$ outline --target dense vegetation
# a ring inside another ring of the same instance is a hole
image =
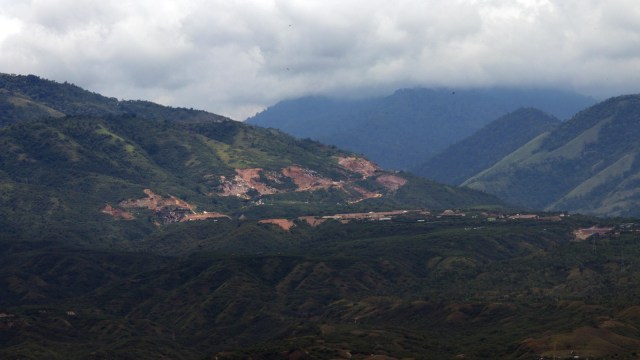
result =
[[[423,164],[415,169],[415,173],[437,181],[454,185],[459,185],[469,178],[486,169],[539,135],[552,129],[560,124],[559,120],[554,117],[532,108],[522,108],[497,119],[463,140],[452,145]]]
[[[406,173],[382,171],[360,156],[309,140],[298,140],[272,129],[253,127],[199,111],[167,108],[144,102],[129,103],[105,98],[68,84],[58,84],[33,77],[6,76],[0,93],[7,125],[0,128],[0,359],[296,359],[503,358],[526,359],[545,357],[635,358],[640,347],[640,312],[637,307],[640,255],[635,220],[540,214],[541,218],[517,221],[503,215],[508,212],[496,198],[476,191],[437,184]],[[573,242],[572,230],[593,225],[615,226],[615,231],[587,241]],[[185,215],[217,215],[205,221],[183,221]],[[368,219],[372,211],[403,210],[388,216]],[[348,221],[344,216],[319,217],[358,211],[362,218]],[[242,175],[251,178],[243,187],[228,180]],[[277,217],[292,228],[259,222]],[[136,111],[123,110],[123,106],[138,106]]]
[[[559,222],[537,221],[490,222],[470,215],[466,218],[420,222],[411,217],[388,222],[327,222],[313,229],[301,222],[290,232],[251,222],[208,222],[170,225],[160,236],[139,243],[138,253],[74,248],[55,242],[16,242],[5,237],[0,255],[0,313],[0,353],[3,358],[98,359],[107,358],[173,358],[178,359],[249,358],[366,358],[370,354],[447,360],[461,353],[470,358],[499,358],[570,357],[572,351],[584,358],[635,358],[640,340],[636,282],[640,276],[639,249],[635,233],[627,232],[593,241],[570,242],[572,228],[594,224],[592,218],[567,218]],[[160,257],[151,253],[176,254],[175,250],[188,248],[190,242],[196,253]]]
[[[122,101],[85,90],[75,85],[66,82],[62,84],[32,75],[25,76],[4,74],[0,73],[0,125],[15,122],[19,120],[38,119],[44,116],[82,115],[89,116],[121,115],[125,114],[134,115],[139,113],[148,119],[177,121],[200,120],[224,120],[224,117],[198,110],[166,107],[146,101]]]
[[[534,107],[562,119],[566,119],[595,102],[591,99],[580,95],[554,90],[488,89],[465,90],[416,88],[399,90],[389,96],[378,98],[346,101],[320,97],[310,97],[283,101],[248,119],[247,123],[276,128],[300,138],[310,138],[345,149],[361,153],[386,168],[399,169],[414,169],[450,145],[465,138],[485,125],[503,115],[522,107]]]
[[[640,216],[638,209],[638,174],[640,170],[638,159],[640,127],[640,96],[630,95],[610,99],[583,111],[548,134],[539,137],[510,154],[496,164],[465,182],[466,186],[495,194],[512,203],[548,210],[560,209],[609,216]]]
[[[0,222],[4,227],[27,237],[42,235],[42,228],[71,230],[85,240],[91,238],[85,234],[99,232],[112,244],[154,232],[153,221],[122,222],[109,220],[101,211],[106,204],[116,205],[124,200],[143,198],[145,188],[164,196],[171,195],[188,202],[201,211],[216,211],[235,217],[244,216],[249,218],[276,217],[401,208],[441,208],[499,204],[497,199],[478,192],[444,186],[406,174],[407,183],[398,190],[388,191],[371,177],[366,179],[338,164],[338,157],[352,157],[356,155],[309,140],[299,140],[275,130],[250,126],[201,111],[163,107],[152,103],[119,101],[88,92],[70,84],[60,84],[35,77],[3,75],[4,92],[12,92],[25,101],[16,105],[5,99],[13,117],[23,119],[0,129],[0,197],[2,201]],[[222,177],[234,179],[237,169],[260,168],[261,181],[280,192],[271,195],[248,191],[245,197],[221,196]],[[344,186],[297,192],[292,179],[278,174],[288,166],[296,166],[321,180],[346,183]],[[385,195],[360,201],[359,188]],[[138,219],[151,219],[153,214],[139,214]],[[376,176],[393,173],[379,171]],[[34,107],[45,112],[33,112]]]

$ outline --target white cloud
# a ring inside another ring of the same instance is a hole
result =
[[[250,0],[120,1],[42,0],[22,1],[0,0],[0,71],[14,73],[32,73],[59,81],[69,81],[94,91],[121,98],[148,99],[171,105],[200,108],[241,119],[283,98],[322,93],[339,93],[347,95],[380,93],[404,86],[479,86],[490,85],[561,86],[597,96],[605,96],[637,91],[640,78],[640,6],[635,0],[404,0],[393,1]]]

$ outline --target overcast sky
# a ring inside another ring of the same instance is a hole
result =
[[[37,75],[57,81],[69,81],[89,90],[123,99],[145,99],[168,105],[199,108],[241,120],[280,100],[312,94],[382,95],[403,87],[468,87],[501,85],[538,87],[549,86],[566,88],[599,98],[640,91],[640,2],[636,0],[298,0],[118,0],[0,0],[0,72]]]

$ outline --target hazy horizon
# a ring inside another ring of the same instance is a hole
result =
[[[281,100],[310,95],[327,95],[353,97],[388,95],[396,89],[417,87],[440,88],[514,87],[563,89],[600,99],[618,95],[638,92],[640,60],[640,5],[631,1],[548,1],[544,0],[430,1],[409,0],[391,3],[383,1],[236,1],[128,1],[113,3],[67,0],[52,2],[35,1],[19,2],[0,0],[0,67],[5,73],[34,74],[51,80],[71,82],[89,90],[124,99],[144,99],[167,105],[199,108],[241,120]]]

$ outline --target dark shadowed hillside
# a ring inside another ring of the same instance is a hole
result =
[[[147,251],[134,254],[120,251],[81,249],[50,241],[17,243],[3,236],[0,243],[0,357],[30,359],[161,359],[290,359],[293,353],[302,359],[335,359],[408,358],[451,359],[464,353],[466,358],[527,359],[545,357],[633,358],[640,344],[638,287],[628,285],[640,276],[640,248],[632,232],[598,238],[598,251],[594,253],[592,241],[571,242],[571,229],[594,224],[592,218],[529,221],[515,220],[496,222],[470,218],[439,221],[434,217],[425,223],[400,221],[340,223],[332,220],[312,228],[301,221],[290,232],[249,222],[176,224],[160,237],[141,243],[149,249],[193,240],[210,247],[185,256],[156,256]]]
[[[310,138],[363,154],[384,167],[396,169],[411,169],[421,164],[450,145],[465,138],[485,125],[503,115],[522,107],[534,107],[562,119],[566,119],[588,106],[593,104],[595,100],[577,94],[553,90],[491,89],[464,90],[437,89],[401,89],[389,96],[371,99],[348,101],[317,97],[295,99],[281,102],[247,120],[251,124],[276,128],[301,138]]]
[[[465,139],[450,146],[414,170],[415,173],[434,180],[454,185],[459,185],[472,176],[491,166],[541,133],[548,131],[559,125],[560,121],[556,118],[533,108],[522,108],[506,115],[492,122]]]

